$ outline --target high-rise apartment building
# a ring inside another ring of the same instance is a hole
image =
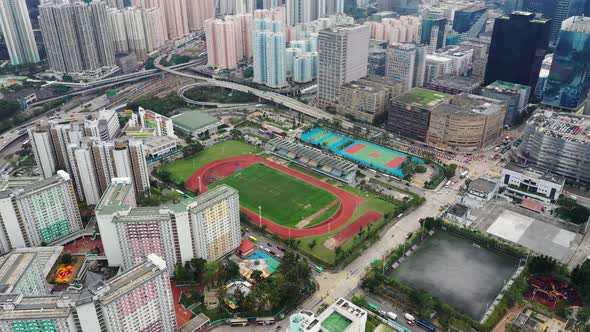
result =
[[[286,0],[287,24],[292,26],[298,23],[306,23],[318,18],[312,18],[312,13],[313,3],[318,0]]]
[[[144,30],[148,52],[152,52],[162,46],[167,40],[167,27],[163,18],[164,17],[163,10],[160,6],[155,8],[148,8],[142,9],[143,21],[144,26]]]
[[[169,39],[175,39],[184,37],[188,35],[190,31],[189,30],[187,10],[187,5],[186,0],[169,0],[165,1],[161,1],[159,7],[164,9],[165,21],[166,21],[168,36]]]
[[[394,44],[388,48],[386,57],[385,76],[391,79],[405,82],[407,91],[408,90],[414,87],[419,87],[423,86],[425,77],[426,55],[426,47],[422,45],[412,44]]]
[[[57,261],[63,249],[61,246],[52,246],[49,247],[17,248],[0,258],[0,280],[4,280],[3,287],[1,292],[11,294],[19,294],[23,296],[40,296],[49,295],[51,291],[51,286],[47,281],[47,276]]]
[[[133,189],[130,180],[123,178],[115,178],[103,196],[96,210],[97,219],[105,247],[105,252],[110,265],[121,266],[125,269],[150,253],[156,253],[164,258],[169,265],[181,264],[195,257],[199,257],[211,261],[216,260],[236,249],[240,243],[239,204],[238,192],[234,189],[224,185],[217,187],[191,199],[155,208],[137,208]]]
[[[402,16],[398,18],[385,18],[380,22],[369,21],[364,23],[370,26],[370,32],[371,38],[381,41],[386,41],[392,45],[396,43],[409,43],[418,42],[421,22],[419,17],[411,16]]]
[[[178,330],[175,317],[174,305],[166,262],[156,255],[150,254],[141,263],[109,280],[84,285],[78,284],[77,289],[71,288],[40,295],[28,295],[26,291],[16,290],[12,292],[2,291],[0,302],[0,329],[4,331],[49,331],[64,332],[125,331],[153,331],[172,332]],[[26,251],[16,251],[10,255],[4,265],[28,272],[39,271],[39,279],[45,279],[51,268],[48,262],[57,260],[61,247],[35,248]],[[33,267],[43,265],[48,266],[47,271]],[[11,275],[3,274],[3,280],[7,280]],[[51,255],[50,260],[41,256]],[[52,248],[59,248],[56,254]]]
[[[189,28],[191,31],[195,31],[202,30],[205,25],[205,21],[215,17],[215,0],[187,0],[186,4],[188,13],[187,15]]]
[[[40,61],[38,49],[35,40],[25,0],[5,0],[0,2],[0,27],[6,46],[7,46],[11,64],[16,65],[28,63],[36,63]]]
[[[253,81],[274,88],[280,88],[287,86],[285,59],[285,46],[286,42],[283,30],[283,24],[281,21],[261,20],[255,20],[252,37],[253,35],[253,62],[254,74]]]
[[[84,122],[84,136],[91,137],[95,137],[101,141],[104,142],[115,139],[120,129],[120,124],[118,120],[118,116],[116,111],[112,110],[103,109],[90,119],[86,119]]]
[[[208,66],[224,69],[233,68],[237,67],[239,61],[246,59],[252,56],[252,49],[251,45],[252,35],[252,15],[241,14],[234,16],[226,16],[224,20],[218,19],[210,19],[205,22],[205,27],[207,43]]]
[[[515,12],[509,15],[505,15],[496,19],[492,36],[485,76],[486,85],[498,80],[535,87],[537,82],[541,65],[548,47],[550,23],[549,19],[535,17],[534,13],[524,12]]]
[[[543,94],[543,104],[562,108],[568,110],[577,110],[587,99],[590,88],[590,75],[588,74],[590,70],[590,18],[579,16],[574,16],[563,21],[558,41],[553,57],[553,59]]]
[[[39,182],[32,183],[21,188],[0,192],[0,227],[3,231],[1,239],[5,248],[16,248],[38,246],[56,241],[82,229],[82,225],[74,188],[69,174],[60,170],[56,175]]]
[[[49,129],[48,127],[39,127],[35,128],[28,128],[28,135],[32,148],[33,155],[37,165],[40,169],[42,175],[46,178],[53,176],[57,170],[57,164]]]
[[[122,11],[129,52],[134,53],[138,60],[142,61],[146,59],[148,51],[145,29],[144,30],[143,14],[141,9],[127,8]]]
[[[94,1],[89,4],[81,2],[70,4],[45,4],[39,6],[39,19],[42,33],[46,48],[50,69],[62,73],[81,73],[87,71],[97,71],[104,67],[115,67],[115,52],[112,29],[107,13],[106,3]]]
[[[352,25],[348,26],[341,26],[321,31],[318,38],[319,67],[318,84],[318,101],[321,106],[334,106],[337,100],[337,96],[341,86],[345,84],[361,78],[367,75],[369,36],[369,27],[365,25]]]

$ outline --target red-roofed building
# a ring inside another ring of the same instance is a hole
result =
[[[254,252],[255,246],[252,242],[246,239],[243,239],[238,249],[240,256],[244,257],[248,256]]]
[[[535,212],[539,212],[539,213],[543,212],[544,208],[544,206],[542,202],[530,199],[523,199],[520,205],[522,207],[531,210]]]

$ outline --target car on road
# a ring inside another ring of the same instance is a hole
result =
[[[279,331],[281,328],[281,326],[279,325],[275,327],[275,331]]]
[[[411,238],[413,236],[413,232],[408,232],[406,236],[406,240]]]
[[[413,321],[406,319],[406,324],[413,327],[415,325]]]
[[[267,245],[270,247],[272,247],[272,243],[268,242],[267,241]]]
[[[284,248],[281,246],[277,246],[277,249],[281,251],[284,251]]]

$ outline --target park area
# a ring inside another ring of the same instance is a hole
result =
[[[238,190],[240,194],[240,205],[255,212],[261,207],[261,215],[283,226],[295,227],[303,220],[317,213],[328,209],[330,204],[337,204],[336,197],[332,194],[320,188],[274,169],[263,164],[254,164],[215,183],[210,187],[226,184]]]
[[[514,258],[482,247],[464,238],[445,231],[439,230],[421,244],[414,253],[407,257],[394,269],[390,270],[389,275],[404,284],[418,290],[424,290],[440,300],[465,313],[476,320],[481,320],[488,306],[492,303],[503,287],[512,277],[518,266],[518,260]]]
[[[401,202],[394,200],[388,200],[361,190],[307,174],[257,155],[258,149],[237,141],[226,141],[206,149],[184,160],[178,160],[164,165],[159,169],[169,172],[171,180],[177,183],[183,183],[188,190],[203,192],[222,183],[238,189],[240,196],[241,211],[249,217],[251,224],[264,226],[267,231],[291,243],[302,251],[328,265],[333,265],[341,258],[352,253],[386,224],[389,216],[397,215],[401,209]],[[258,215],[260,205],[262,218]]]
[[[425,163],[422,159],[415,157],[411,157],[407,154],[364,141],[354,139],[341,135],[319,128],[315,128],[301,135],[301,140],[310,144],[321,146],[343,157],[363,165],[371,167],[388,174],[403,178],[406,174],[402,171],[402,167],[409,159],[417,165]]]

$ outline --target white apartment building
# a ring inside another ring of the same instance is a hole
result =
[[[186,199],[178,203],[152,208],[137,208],[133,189],[129,179],[115,179],[103,196],[96,210],[98,224],[109,264],[113,266],[120,266],[125,269],[142,259],[149,253],[158,253],[171,265],[188,261],[197,256],[210,261],[216,260],[236,249],[240,244],[239,203],[238,193],[235,189],[222,185],[191,199]]]
[[[48,128],[28,128],[28,135],[32,146],[32,150],[36,163],[40,169],[42,174],[46,179],[54,175],[56,171],[56,159],[53,153],[53,148],[50,133]]]
[[[540,201],[546,204],[555,203],[561,194],[565,181],[564,177],[552,174],[541,168],[533,166],[526,166],[513,163],[509,163],[503,168],[500,186],[505,189],[508,193],[524,198],[528,198]]]
[[[17,248],[39,246],[43,244],[49,244],[82,229],[82,224],[74,190],[69,174],[60,170],[57,175],[44,180],[8,190],[0,192],[0,243],[6,253],[9,249]]]

